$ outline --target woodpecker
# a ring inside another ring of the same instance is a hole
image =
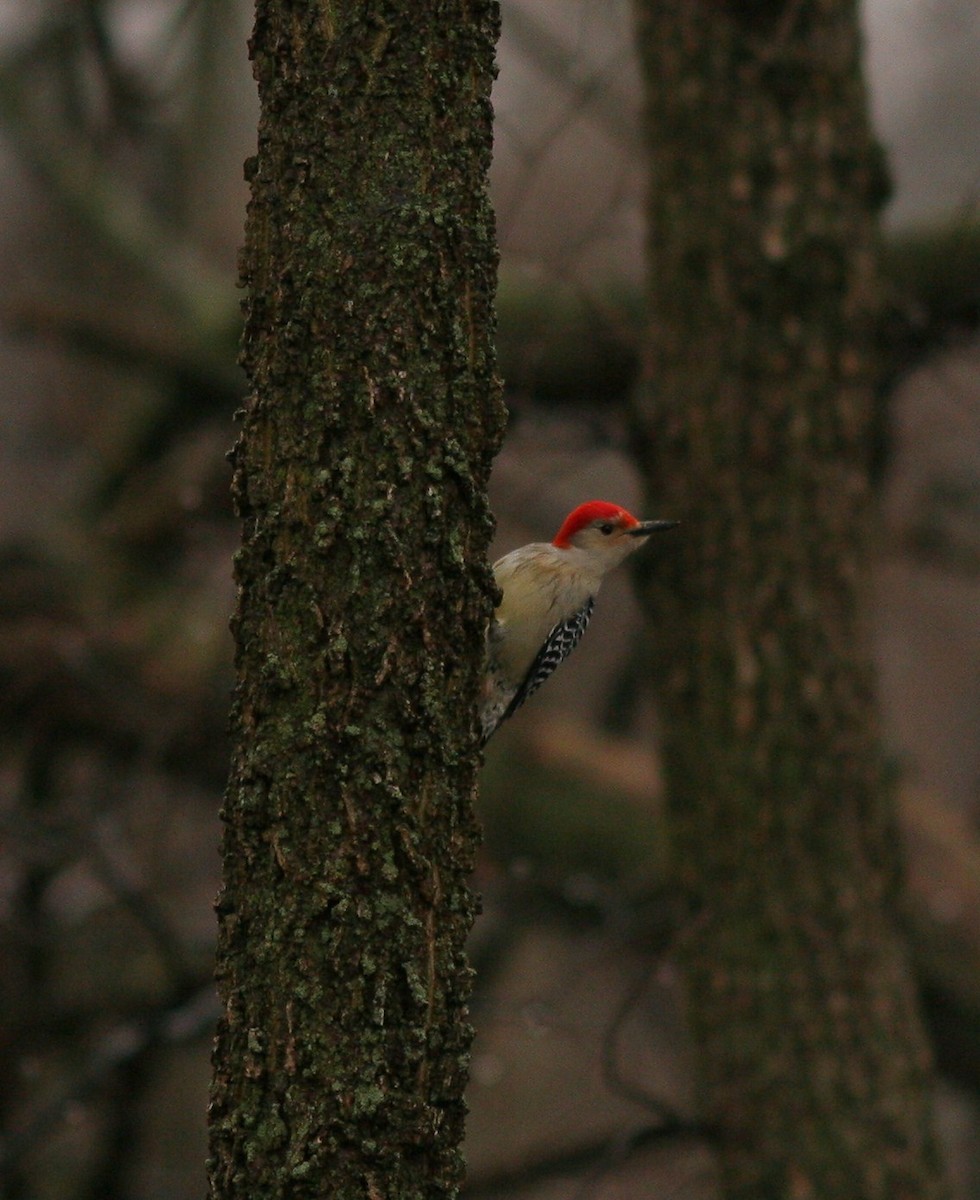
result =
[[[482,696],[481,719],[483,742],[532,695],[579,643],[592,616],[596,594],[605,575],[641,546],[652,533],[675,527],[679,522],[671,520],[639,521],[624,508],[605,501],[591,501],[577,507],[566,518],[551,543],[531,543],[500,558],[492,569],[502,596],[488,630],[488,668]]]

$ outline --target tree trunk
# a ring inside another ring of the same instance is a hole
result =
[[[261,103],[257,156],[246,166],[252,190],[242,268],[248,295],[243,357],[251,388],[234,457],[236,498],[245,528],[237,565],[235,748],[225,807],[218,977],[224,1008],[214,1055],[209,1168],[212,1198],[328,1197],[337,1200],[454,1196],[458,1190],[470,1028],[464,944],[476,906],[467,882],[477,838],[472,806],[478,760],[475,712],[492,591],[486,559],[491,523],[484,488],[503,424],[492,342],[496,254],[486,183],[491,150],[491,86],[498,11],[492,0],[308,4],[258,0],[251,52]]]
[[[655,632],[653,672],[662,705],[664,752],[678,876],[695,913],[680,941],[700,1059],[704,1120],[716,1129],[727,1197],[910,1200],[943,1194],[932,1123],[930,1063],[896,914],[899,859],[892,799],[883,782],[867,631],[862,623],[869,547],[869,461],[877,367],[873,350],[878,306],[875,217],[885,189],[880,153],[868,128],[855,4],[832,0],[740,5],[693,0],[637,0],[651,163],[647,383],[634,408],[639,452],[650,487],[650,512],[685,522],[677,551],[662,550],[641,582]]]

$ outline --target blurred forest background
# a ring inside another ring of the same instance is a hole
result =
[[[208,1057],[215,1010],[211,980],[220,796],[227,766],[232,556],[237,540],[225,461],[242,386],[236,363],[239,318],[235,262],[247,196],[240,165],[253,147],[257,106],[245,50],[252,6],[239,0],[9,0],[0,5],[0,666],[0,1194],[10,1200],[175,1200],[203,1194]],[[471,1197],[712,1196],[710,1157],[695,1141],[658,1137],[661,1106],[686,1111],[691,1081],[672,970],[649,951],[661,941],[659,801],[655,712],[634,675],[637,616],[625,574],[605,586],[601,614],[582,649],[489,750],[482,801],[487,838],[477,881],[487,909],[472,940],[478,987],[468,1149]],[[939,1110],[959,1197],[980,1196],[980,79],[980,11],[971,0],[869,0],[864,9],[873,108],[896,184],[886,223],[891,315],[885,338],[890,373],[876,449],[880,513],[873,610],[888,750],[902,798],[912,889],[908,924],[943,1079]],[[640,491],[626,451],[623,403],[634,378],[643,245],[638,73],[626,0],[504,0],[494,182],[502,254],[499,347],[513,424],[493,481],[500,550],[550,535],[571,505],[597,495],[634,505]]]

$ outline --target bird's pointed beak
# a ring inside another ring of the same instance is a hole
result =
[[[638,523],[637,525],[625,531],[629,536],[636,537],[646,537],[654,533],[668,530],[676,527],[681,523],[677,520],[653,520]]]

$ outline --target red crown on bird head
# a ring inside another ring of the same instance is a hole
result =
[[[594,500],[579,505],[566,517],[554,539],[552,544],[559,548],[567,548],[572,537],[581,530],[597,520],[610,520],[626,528],[638,525],[639,521],[623,507],[606,501]]]

